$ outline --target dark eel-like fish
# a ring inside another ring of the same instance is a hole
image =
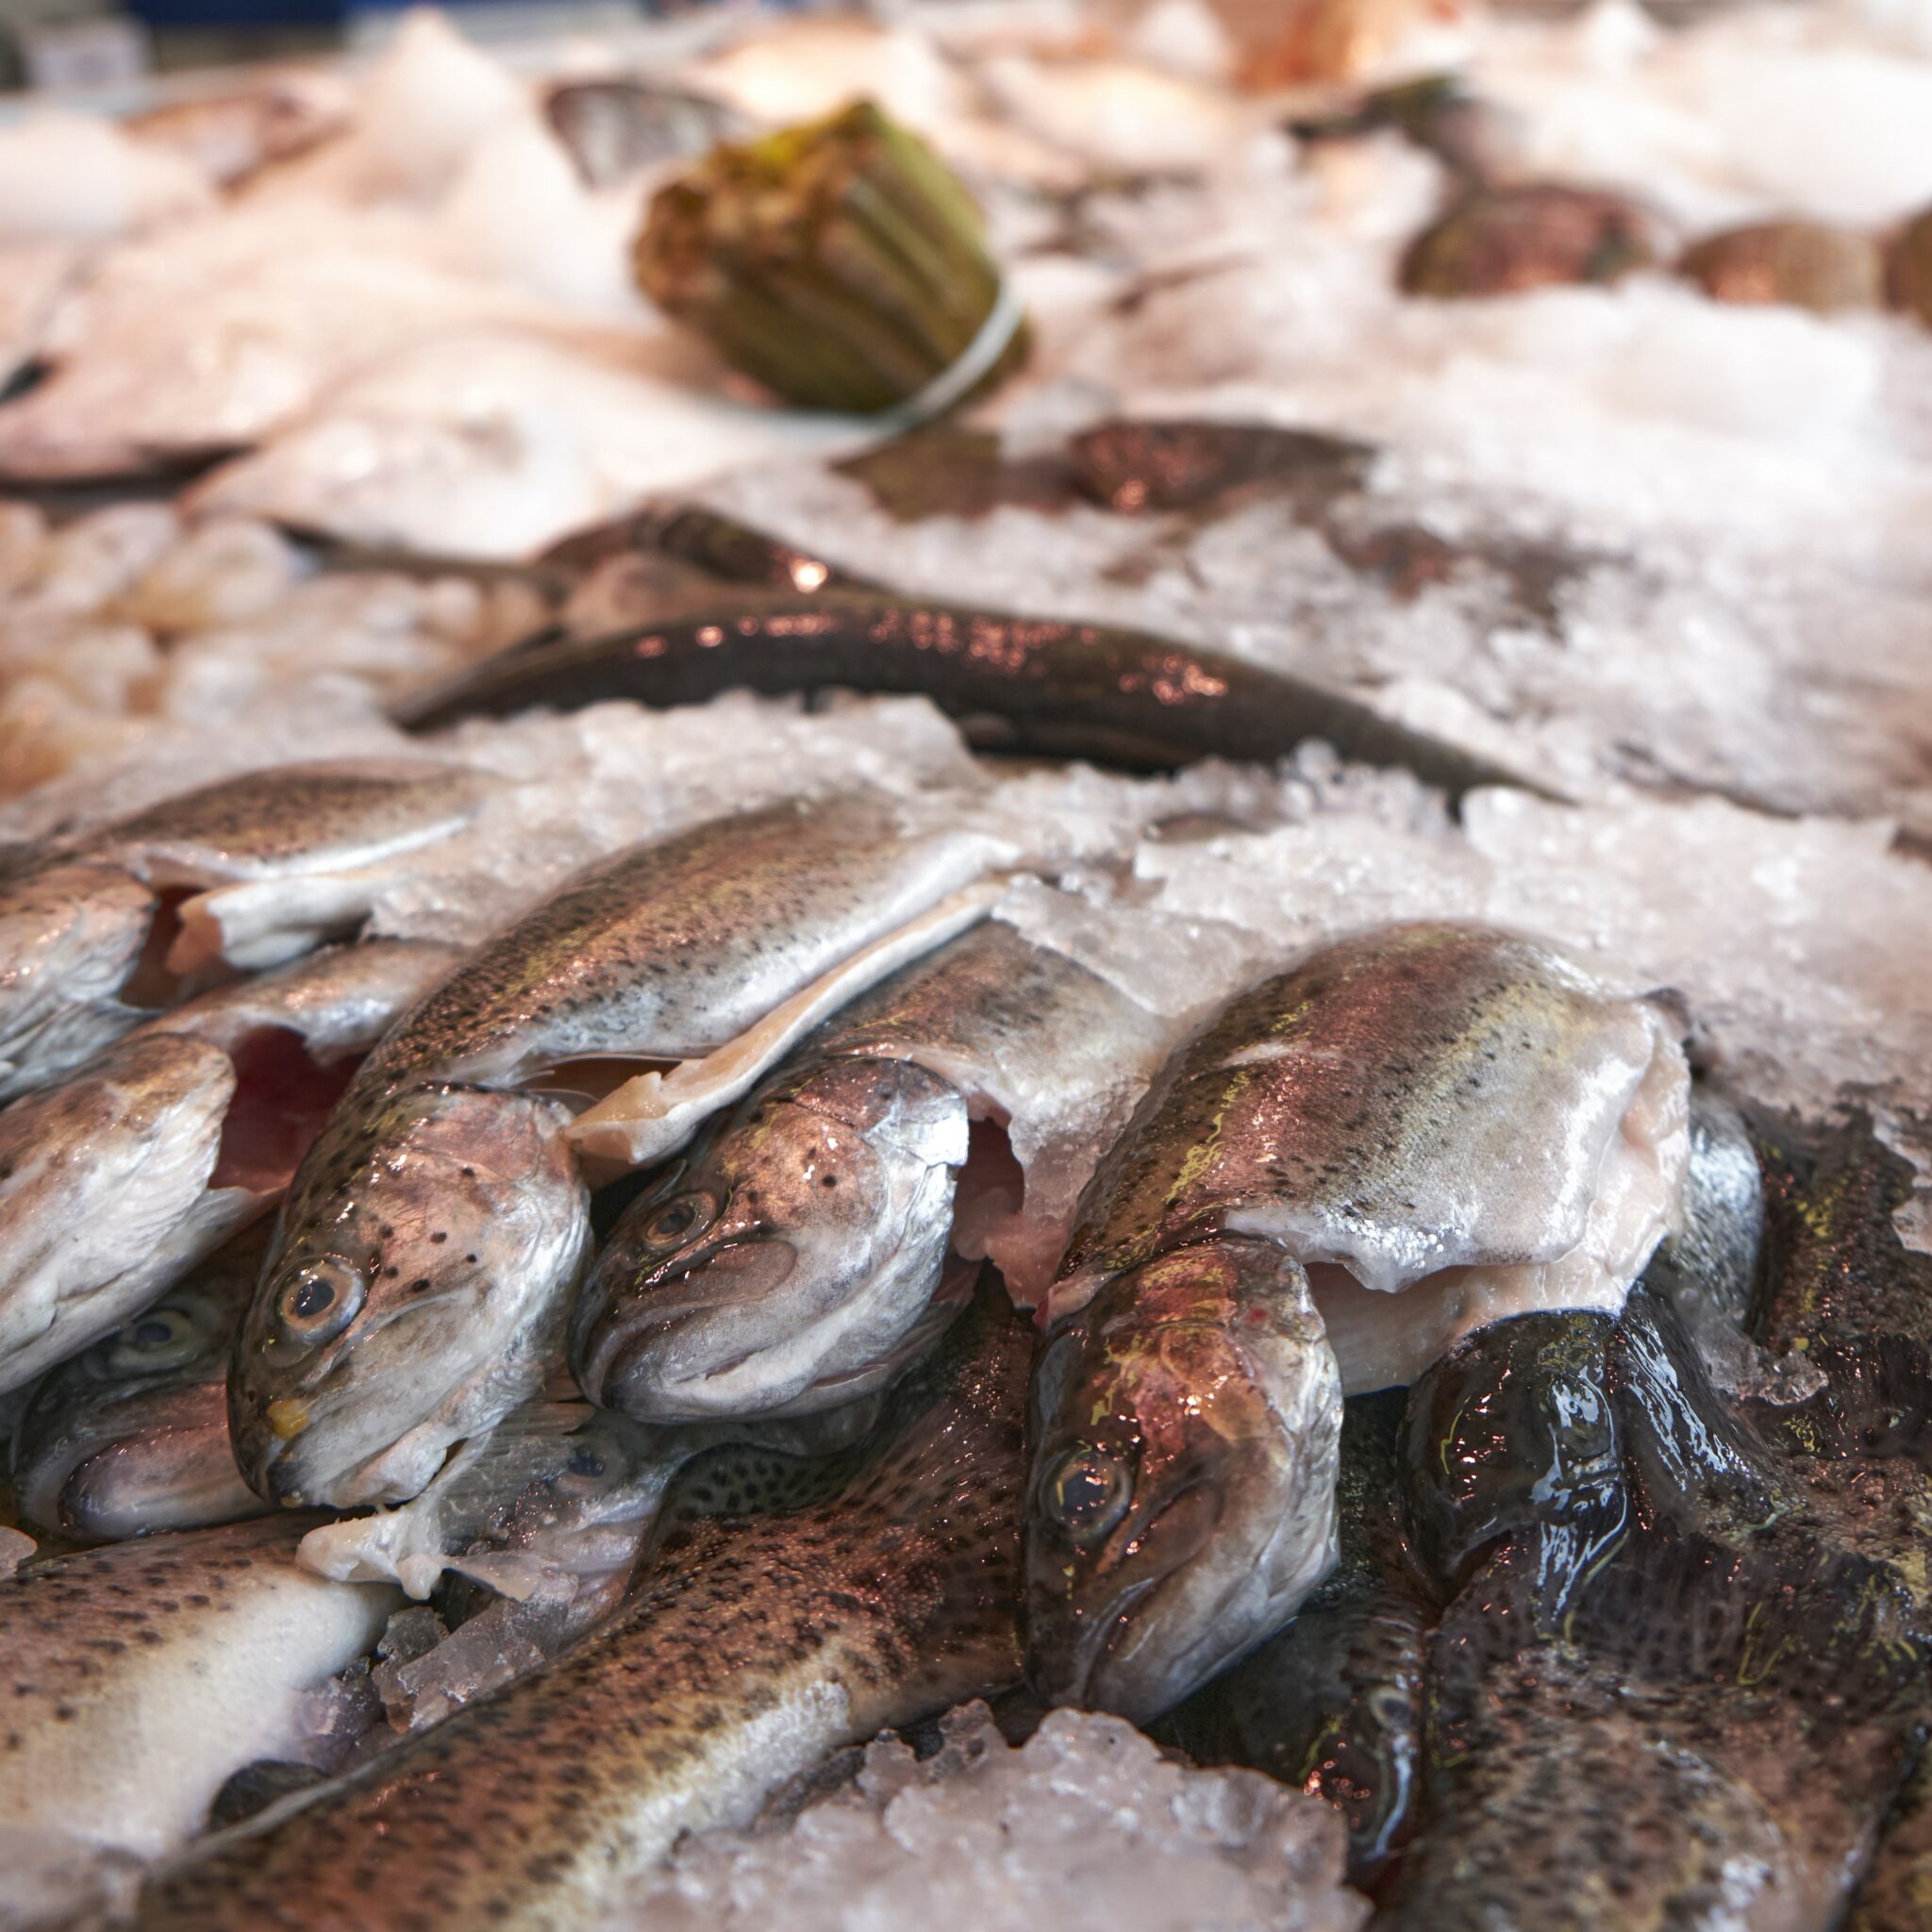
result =
[[[1477,786],[1525,785],[1524,779],[1482,758],[1393,723],[1350,696],[1179,641],[1108,625],[1021,616],[845,590],[774,602],[760,598],[750,611],[721,599],[720,612],[591,641],[561,640],[511,648],[445,685],[404,702],[393,714],[407,729],[434,730],[475,715],[506,716],[538,706],[568,710],[620,697],[661,708],[705,701],[728,689],[812,696],[833,690],[924,695],[958,723],[975,749],[1084,760],[1139,771],[1168,771],[1207,757],[1271,762],[1307,740],[1324,740],[1349,760],[1407,769],[1456,800]]]
[[[1526,1316],[1471,1337],[1410,1392],[1406,1482],[1413,1547],[1454,1596],[1429,1642],[1430,1702],[1417,1843],[1385,1890],[1379,1924],[1393,1932],[1637,1932],[1637,1928],[1803,1928],[1837,1924],[1869,1863],[1862,1924],[1874,1932],[1926,1921],[1898,1914],[1925,1859],[1925,1820],[1910,1804],[1873,1865],[1873,1844],[1922,1751],[1932,1666],[1932,1594],[1925,1587],[1928,1262],[1903,1250],[1890,1223],[1906,1181],[1902,1166],[1862,1128],[1812,1136],[1774,1125],[1760,1141],[1770,1213],[1770,1270],[1751,1325],[1757,1342],[1814,1360],[1824,1379],[1804,1401],[1718,1392],[1670,1298],[1670,1272],[1634,1291],[1620,1323],[1601,1314]]]
[[[129,1908],[142,1932],[221,1932],[271,1925],[308,1932],[467,1932],[477,1926],[565,1928],[594,1924],[682,1829],[747,1818],[768,1791],[836,1747],[1016,1680],[1021,1415],[1030,1342],[1025,1326],[985,1292],[924,1368],[902,1383],[876,1432],[848,1453],[850,1476],[830,1499],[786,1516],[685,1517],[665,1540],[647,1581],[617,1616],[552,1665],[468,1707],[296,1807],[249,1822],[150,1878]],[[732,1505],[729,1462],[710,1481]]]

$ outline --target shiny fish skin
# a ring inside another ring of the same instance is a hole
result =
[[[1173,1251],[1126,1274],[1052,1330],[1035,1368],[1025,1539],[1027,1677],[1042,1699],[1113,1710],[1141,1724],[1157,1717],[1287,1621],[1334,1563],[1341,1391],[1301,1267],[1269,1243],[1223,1238]]]
[[[230,1447],[225,1397],[226,1369],[234,1334],[251,1296],[266,1245],[267,1225],[258,1223],[175,1286],[155,1305],[42,1378],[19,1424],[12,1449],[14,1481],[26,1520],[50,1532],[86,1540],[108,1540],[217,1524],[257,1513],[266,1507],[243,1482]]]
[[[1067,1146],[1047,1141],[1040,1122],[1076,1120],[1098,1141],[1124,1115],[1158,1062],[1166,1034],[1155,1018],[1068,958],[1033,944],[997,918],[979,924],[855,1001],[819,1030],[726,1121],[701,1137],[675,1171],[622,1216],[579,1298],[573,1324],[573,1361],[586,1392],[647,1423],[802,1408],[842,1399],[851,1378],[905,1337],[937,1290],[955,1220],[955,1177],[968,1152],[968,1115],[991,1115],[1038,1138],[1024,1222],[1014,1212],[974,1233],[1002,1265],[1009,1289],[1028,1299],[1019,1264],[1061,1245],[1078,1175]]]
[[[0,1654],[7,1657],[8,1723],[0,1731],[0,1843],[12,1855],[8,1882],[12,1897],[32,1852],[116,1846],[146,1857],[169,1851],[199,1826],[208,1803],[227,1774],[255,1758],[298,1752],[305,1733],[302,1697],[373,1644],[400,1592],[378,1587],[327,1583],[295,1568],[291,1555],[303,1524],[274,1520],[192,1532],[32,1562],[0,1587]]]
[[[985,1294],[944,1344],[934,1369],[908,1379],[875,1435],[851,1453],[855,1472],[832,1500],[788,1516],[685,1522],[663,1544],[650,1579],[615,1618],[549,1667],[461,1711],[280,1818],[241,1827],[149,1879],[131,1907],[142,1932],[226,1932],[274,1924],[294,1932],[361,1932],[377,1925],[428,1932],[591,1926],[620,1897],[625,1878],[657,1861],[681,1829],[746,1819],[768,1791],[841,1744],[1009,1683],[1017,1673],[1017,1517],[1027,1332]]]
[[[411,730],[435,730],[472,716],[508,716],[541,705],[568,710],[619,697],[660,708],[700,702],[740,686],[772,696],[842,689],[924,696],[958,722],[976,749],[1083,759],[1137,771],[1174,769],[1207,757],[1274,763],[1308,739],[1324,740],[1346,759],[1407,769],[1457,800],[1475,787],[1497,784],[1541,789],[1481,758],[1384,719],[1359,701],[1179,641],[1103,625],[824,591],[808,600],[680,621],[590,642],[564,641],[514,648],[396,709],[397,722]]]
[[[590,867],[500,935],[419,1005],[368,1065],[365,1086],[420,1074],[507,1086],[576,1057],[688,1058],[722,1045],[860,945],[984,874],[998,856],[993,841],[967,833],[908,836],[888,802],[857,795],[810,804],[790,802],[705,822],[669,839],[634,847]]]
[[[141,963],[166,891],[202,891],[241,883],[256,887],[359,869],[450,835],[469,821],[497,781],[462,767],[424,762],[347,761],[271,768],[191,791],[41,852],[0,883],[0,1101],[43,1086],[138,1024],[146,1012],[122,996]]]
[[[566,1135],[571,1110],[555,1099],[504,1091],[582,1057],[671,1058],[716,1046],[831,965],[988,868],[992,842],[968,834],[906,838],[886,802],[855,797],[775,807],[709,822],[591,867],[474,954],[414,1006],[366,1063],[294,1181],[260,1291],[239,1342],[230,1400],[239,1460],[262,1494],[338,1505],[407,1500],[435,1474],[451,1444],[485,1429],[535,1391],[589,1252],[588,1195]]]
[[[370,1046],[395,1012],[458,956],[447,946],[380,941],[325,952],[279,972],[208,994],[137,1029],[61,1083],[22,1098],[0,1117],[0,1390],[14,1388],[125,1321],[274,1202],[286,1140],[303,1129],[293,1092],[251,1093],[270,1113],[252,1122],[240,1105],[251,1042],[277,1033],[296,1036],[313,1064],[341,1058]],[[225,1151],[239,1161],[225,1185],[211,1187]],[[243,1141],[258,1127],[263,1142],[253,1148],[224,1143],[231,1126]],[[273,1065],[254,1085],[275,1088],[284,1073]]]
[[[1420,924],[1385,927],[1336,944],[1239,998],[1164,1070],[1129,1130],[1100,1168],[1049,1303],[1056,1313],[1075,1306],[1096,1282],[1164,1247],[1218,1228],[1274,1240],[1307,1266],[1349,1394],[1410,1381],[1448,1344],[1486,1322],[1536,1307],[1616,1307],[1678,1214],[1688,1150],[1689,1073],[1668,1017],[1657,1003],[1623,996],[1544,943],[1479,925]]]

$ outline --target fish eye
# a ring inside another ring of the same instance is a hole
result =
[[[575,1491],[589,1491],[606,1476],[607,1463],[603,1455],[593,1448],[584,1444],[574,1451],[562,1473],[562,1478],[566,1486]]]
[[[108,1373],[121,1374],[148,1374],[176,1366],[190,1358],[203,1341],[198,1324],[187,1310],[170,1307],[156,1307],[122,1327],[108,1339],[104,1351],[104,1366]]]
[[[1047,1486],[1044,1502],[1074,1542],[1084,1545],[1101,1540],[1114,1529],[1125,1514],[1133,1494],[1133,1473],[1120,1459],[1091,1447],[1074,1450],[1061,1464]]]
[[[363,1278],[357,1271],[338,1262],[325,1259],[306,1266],[284,1286],[275,1299],[275,1309],[280,1329],[291,1340],[311,1346],[333,1338],[347,1326],[360,1307],[366,1291]]]
[[[638,1232],[642,1241],[652,1248],[675,1249],[708,1227],[717,1217],[720,1206],[712,1195],[700,1189],[669,1197],[652,1208],[641,1222]]]

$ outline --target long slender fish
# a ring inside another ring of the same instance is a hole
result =
[[[0,1392],[19,1387],[137,1313],[250,1221],[269,1210],[355,1065],[394,1016],[460,956],[453,947],[391,940],[331,950],[177,1008],[118,1041],[59,1084],[21,1098],[0,1117]]]
[[[1541,790],[1487,760],[1405,728],[1346,695],[1169,638],[1096,624],[1036,618],[829,590],[791,603],[694,618],[586,642],[567,639],[514,649],[398,708],[395,718],[409,730],[434,730],[471,716],[507,716],[538,706],[570,709],[618,697],[660,707],[700,702],[733,687],[776,695],[842,690],[923,695],[958,722],[976,748],[1161,772],[1208,757],[1274,762],[1307,740],[1324,740],[1351,760],[1407,769],[1457,799],[1476,787],[1502,784]]]
[[[12,1443],[12,1476],[25,1520],[54,1534],[83,1541],[117,1541],[158,1531],[202,1527],[242,1519],[267,1507],[240,1475],[229,1441],[225,1384],[233,1340],[258,1276],[270,1232],[267,1222],[258,1222],[169,1291],[161,1300],[42,1378],[21,1418]]]
[[[1021,1301],[1036,1299],[1061,1248],[1093,1158],[1124,1120],[1171,1041],[1162,1023],[1086,969],[994,920],[976,926],[846,1007],[620,1218],[579,1298],[572,1325],[572,1361],[585,1393],[647,1423],[804,1410],[847,1400],[858,1378],[891,1358],[933,1301],[951,1239],[971,1257],[990,1253]],[[974,1119],[1001,1122],[1020,1158],[1024,1200],[1012,1200],[1007,1165],[955,1214]]]
[[[926,945],[959,928],[946,908],[1001,856],[993,841],[965,831],[908,836],[888,803],[857,796],[724,817],[592,866],[483,947],[421,1000],[369,1059],[297,1174],[230,1379],[237,1457],[253,1485],[279,1502],[401,1502],[423,1489],[455,1443],[486,1428],[538,1391],[590,1246],[586,1187],[567,1135],[573,1112],[560,1099],[518,1089],[541,1077],[567,1087],[571,1063],[622,1057],[666,1061],[708,1053],[904,928],[931,921]]]
[[[1103,1375],[1114,1357],[1106,1330],[1158,1280],[1241,1277],[1265,1302],[1271,1256],[1303,1346],[1267,1386],[1277,1413],[1295,1422],[1266,1440],[1274,1491],[1294,1496],[1298,1541],[1184,1535],[1189,1517],[1216,1496],[1232,1511],[1229,1477],[1142,1453],[1140,1442],[1180,1430],[1200,1391],[1178,1374],[1108,1408],[1083,1377],[1036,1391],[1036,1468],[1029,1510],[1029,1673],[1044,1695],[1152,1715],[1283,1624],[1329,1562],[1339,1397],[1408,1380],[1462,1333],[1526,1307],[1617,1307],[1675,1213],[1685,1160],[1688,1070],[1661,1013],[1647,1002],[1621,997],[1544,945],[1478,926],[1423,924],[1385,928],[1332,947],[1242,996],[1169,1061],[1082,1200],[1081,1221],[1046,1305],[1050,1332]],[[1247,1572],[1270,1584],[1230,1596]],[[1159,1550],[1158,1583],[1140,1581]]]
[[[326,939],[353,931],[369,910],[368,889],[355,875],[385,859],[451,836],[471,820],[497,781],[467,768],[425,761],[346,761],[270,768],[179,795],[100,829],[49,845],[0,883],[0,1101],[34,1090],[78,1065],[182,994],[188,974],[213,958],[250,970],[281,962]],[[247,902],[239,915],[228,900]]]
[[[369,1650],[401,1595],[391,1588],[326,1582],[296,1567],[292,1557],[303,1524],[276,1520],[185,1533],[29,1563],[0,1588],[0,1648],[8,1677],[7,1715],[0,1724],[0,1851],[6,1856],[6,1906],[55,1901],[59,1882],[112,1852],[148,1859],[171,1851],[197,1829],[224,1779],[251,1759],[298,1756],[305,1740],[305,1695]]]
[[[681,1830],[746,1820],[768,1791],[838,1746],[1011,1682],[1017,1674],[1017,1519],[1027,1337],[1024,1326],[985,1294],[943,1343],[931,1372],[908,1376],[839,1494],[791,1515],[687,1521],[664,1542],[649,1579],[615,1618],[547,1668],[461,1711],[296,1807],[215,1840],[146,1883],[131,1908],[143,1932],[212,1932],[274,1924],[297,1932],[364,1932],[370,1928],[590,1927],[621,1900],[625,1880],[658,1860]]]

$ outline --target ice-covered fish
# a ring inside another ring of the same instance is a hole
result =
[[[1054,1329],[1035,1370],[1025,1557],[1029,1680],[1046,1700],[1110,1709],[1143,1723],[1158,1715],[1290,1618],[1335,1560],[1337,1450],[1342,1407],[1336,1370],[1300,1266],[1268,1242],[1220,1237],[1161,1256],[1124,1274]]]
[[[453,1444],[490,1426],[539,1388],[589,1248],[588,1196],[568,1135],[573,1110],[553,1093],[608,1082],[612,1058],[661,1061],[743,1048],[744,1082],[822,1009],[891,970],[907,952],[941,942],[983,909],[975,883],[1000,855],[994,841],[965,831],[910,835],[889,803],[851,795],[807,808],[791,803],[709,822],[593,865],[479,950],[420,1002],[371,1058],[297,1174],[258,1300],[243,1328],[230,1391],[237,1457],[258,1490],[283,1502],[401,1502],[422,1490]],[[772,1041],[756,1044],[760,1025],[776,1019]]]
[[[247,1761],[301,1756],[308,1724],[304,1697],[369,1649],[401,1595],[391,1587],[327,1582],[295,1566],[292,1555],[302,1525],[278,1520],[189,1532],[30,1563],[0,1587],[0,1655],[7,1657],[8,1723],[0,1735],[0,1849],[7,1862],[6,1907],[31,1918],[34,1907],[60,1904],[62,1886],[120,1854],[144,1860],[169,1852],[198,1828],[222,1781]]]
[[[908,1378],[874,1434],[834,1462],[848,1472],[829,1500],[785,1515],[690,1518],[665,1541],[649,1579],[610,1621],[548,1667],[460,1711],[297,1807],[213,1840],[146,1882],[130,1909],[145,1932],[215,1932],[274,1921],[302,1930],[404,1924],[426,1932],[489,1924],[559,1926],[595,1924],[631,1875],[657,1861],[682,1829],[747,1821],[766,1793],[837,1746],[1010,1683],[1017,1674],[1016,1561],[1026,1329],[984,1294],[926,1369]],[[729,1456],[691,1471],[691,1505],[741,1510]]]
[[[809,600],[729,609],[590,641],[567,639],[513,649],[397,708],[397,720],[411,729],[436,729],[470,716],[507,716],[540,705],[570,709],[623,696],[658,707],[696,703],[739,686],[774,695],[838,690],[924,695],[958,724],[980,750],[1087,759],[1131,770],[1169,770],[1209,757],[1274,763],[1307,740],[1324,740],[1347,759],[1406,769],[1457,799],[1478,786],[1526,782],[1499,766],[1390,721],[1350,696],[1173,639],[1105,625],[895,600],[854,591],[819,592]]]
[[[586,1393],[647,1422],[805,1409],[849,1398],[855,1379],[889,1361],[932,1302],[951,1242],[973,1258],[991,1254],[1020,1300],[1036,1299],[1061,1249],[1093,1157],[1124,1119],[1170,1042],[1158,1019],[1081,966],[994,919],[974,927],[844,1008],[620,1219],[578,1301],[573,1323],[573,1362]],[[1004,1126],[1019,1170],[987,1141],[976,1175],[969,1159],[974,1121]]]
[[[1457,1337],[1504,1315],[1538,1308],[1618,1308],[1663,1235],[1678,1222],[1688,1151],[1689,1073],[1672,1018],[1657,1000],[1629,996],[1543,942],[1474,924],[1419,924],[1382,928],[1336,944],[1238,999],[1164,1071],[1131,1133],[1102,1166],[1049,1304],[1056,1316],[1144,1257],[1219,1229],[1274,1241],[1306,1266],[1349,1393],[1409,1382]]]
[[[0,1115],[0,1391],[18,1387],[131,1317],[275,1201],[363,1054],[400,1010],[459,956],[452,947],[391,941],[330,950],[178,1007],[112,1045],[59,1085],[25,1096]]]
[[[229,1441],[225,1384],[234,1336],[253,1291],[266,1248],[270,1225],[261,1220],[174,1286],[161,1300],[41,1379],[18,1425],[11,1449],[14,1485],[26,1519],[44,1530],[81,1541],[115,1541],[157,1531],[201,1527],[241,1519],[266,1507],[242,1479]]]
[[[273,767],[178,795],[107,826],[50,845],[0,880],[0,1100],[29,1091],[80,1063],[183,993],[183,977],[217,959],[249,970],[277,964],[358,926],[370,906],[365,868],[452,835],[471,820],[496,781],[466,768],[430,761],[348,761]]]

